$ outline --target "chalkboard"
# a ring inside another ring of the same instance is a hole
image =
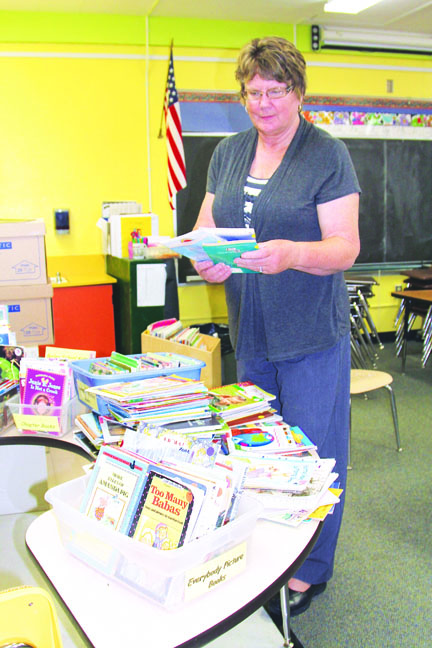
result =
[[[415,263],[432,260],[432,142],[423,140],[369,139],[347,139],[343,138],[350,152],[362,190],[360,202],[360,227],[361,251],[356,263],[370,263],[374,264],[411,262]]]
[[[360,225],[361,251],[356,264],[371,264],[379,268],[386,264],[399,264],[429,262],[432,258],[432,141],[414,140],[342,138],[349,150],[357,173],[362,191],[360,202]],[[177,207],[177,217],[178,235],[193,229],[205,192],[208,165],[215,146],[224,136],[206,136],[184,136],[184,143],[188,186],[178,194]],[[181,259],[179,265],[179,282],[183,283],[190,277],[196,275],[188,259]]]
[[[192,230],[196,222],[205,194],[208,168],[214,149],[223,136],[183,136],[187,181],[187,186],[177,194],[177,236]],[[180,284],[185,283],[192,278],[198,276],[188,258],[182,256],[178,262],[178,280]]]

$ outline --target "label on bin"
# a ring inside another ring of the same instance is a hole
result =
[[[215,558],[185,572],[185,601],[189,601],[203,594],[228,581],[245,570],[246,566],[246,559],[247,543],[243,542],[235,547],[219,555]]]
[[[92,409],[97,410],[97,399],[96,395],[90,392],[86,392],[90,385],[87,385],[81,381],[77,379],[76,384],[77,389],[78,393],[78,397],[80,401],[86,403]]]
[[[39,416],[19,414],[13,414],[14,423],[18,429],[22,430],[24,429],[39,432],[60,433],[60,424],[59,417],[53,416]]]

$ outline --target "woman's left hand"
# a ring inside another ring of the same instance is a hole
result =
[[[243,253],[241,257],[235,260],[237,266],[265,274],[277,274],[289,268],[295,267],[297,261],[296,256],[296,244],[292,241],[280,239],[276,239],[257,244],[259,249]]]

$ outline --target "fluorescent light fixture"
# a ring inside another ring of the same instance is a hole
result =
[[[376,4],[382,0],[329,0],[324,6],[324,12],[342,13],[353,14],[357,14],[366,9]]]
[[[313,49],[341,49],[345,48],[356,49],[368,49],[419,52],[432,53],[432,35],[402,32],[383,31],[325,26],[319,28],[319,46],[313,46]]]

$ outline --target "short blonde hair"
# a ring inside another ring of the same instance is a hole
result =
[[[267,37],[263,38],[255,38],[244,46],[239,53],[235,75],[241,86],[241,95],[244,97],[246,83],[252,79],[257,74],[267,80],[273,79],[279,82],[284,82],[288,85],[293,85],[297,96],[302,100],[306,91],[306,62],[300,51],[289,41],[280,37]]]

